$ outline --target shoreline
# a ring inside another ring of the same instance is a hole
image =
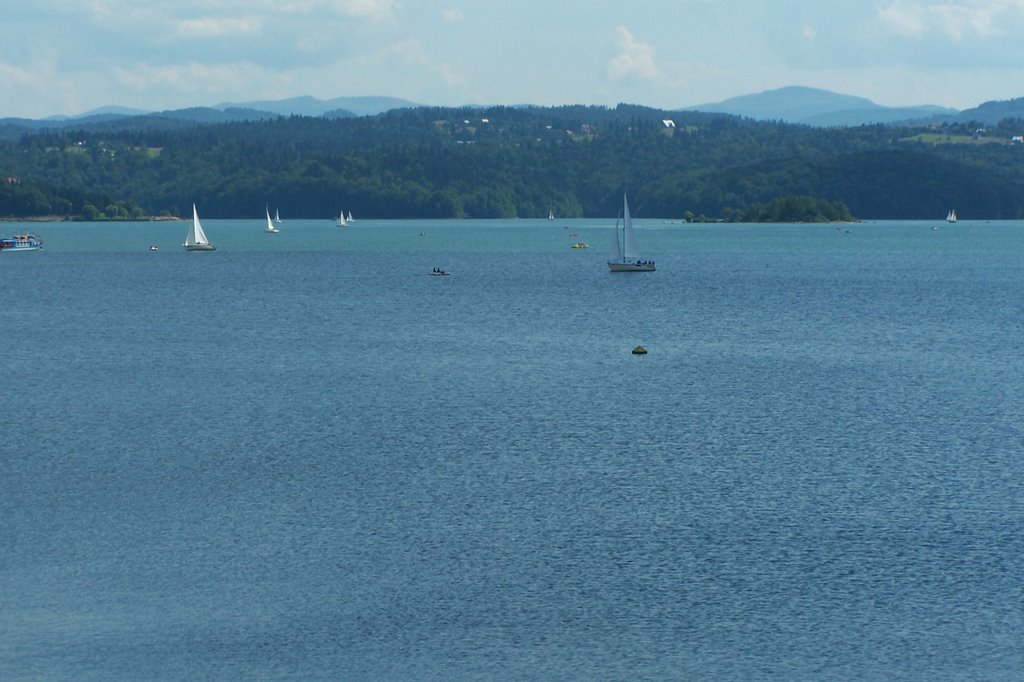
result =
[[[67,216],[53,215],[45,216],[0,216],[0,223],[32,222],[33,223],[56,222],[80,222],[84,223],[91,222],[152,222],[175,221],[182,221],[186,220],[185,218],[170,216],[156,216],[134,219],[109,219],[98,221],[69,219]]]

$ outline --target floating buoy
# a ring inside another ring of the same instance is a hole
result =
[[[639,345],[632,350],[632,354],[637,355],[648,354],[646,348],[641,345]]]

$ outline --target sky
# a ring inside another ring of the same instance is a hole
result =
[[[866,98],[885,106],[937,105],[966,110],[984,102],[1024,97],[1024,0],[442,0],[29,0],[4,4],[0,45],[0,118],[76,115],[107,106],[160,110],[312,95],[319,99],[382,95],[435,106],[483,105],[636,104],[673,110],[795,84]]]

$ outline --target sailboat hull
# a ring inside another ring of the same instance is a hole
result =
[[[651,262],[608,262],[608,267],[611,272],[646,272],[655,271],[655,265]]]
[[[208,243],[209,244],[199,244],[185,245],[184,247],[186,251],[211,251],[216,250],[216,246]]]

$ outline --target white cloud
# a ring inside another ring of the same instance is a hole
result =
[[[445,23],[454,24],[463,22],[465,18],[461,9],[457,8],[448,8],[441,11],[442,18]]]
[[[662,77],[662,73],[654,61],[654,48],[648,44],[636,41],[629,29],[620,25],[616,30],[621,50],[620,54],[608,61],[607,74],[609,79],[615,81],[636,78],[642,80],[656,80]]]
[[[388,71],[396,69],[408,72],[408,75],[417,80],[425,79],[429,81],[439,80],[451,89],[465,85],[465,78],[447,64],[433,59],[419,40],[412,39],[391,45],[356,59],[365,67],[373,67],[373,72]]]
[[[176,94],[193,95],[219,94],[230,92],[233,86],[245,89],[252,83],[275,77],[272,72],[249,63],[227,64],[208,64],[192,62],[180,65],[158,66],[143,63],[127,68],[119,68],[115,70],[115,76],[119,85],[134,94],[152,94],[170,91]]]
[[[177,22],[177,33],[182,36],[193,38],[206,38],[244,34],[260,33],[262,26],[262,21],[255,17],[231,18],[220,18],[207,17],[198,19],[185,19]]]
[[[877,17],[882,26],[899,35],[918,39],[934,33],[957,41],[970,37],[987,38],[1008,34],[1010,27],[1019,27],[1024,17],[1024,0],[951,0],[939,3],[922,0],[897,0],[877,8]]]
[[[339,13],[351,17],[361,17],[373,19],[386,19],[398,8],[398,2],[394,0],[327,0],[325,4]]]
[[[155,3],[150,0],[89,0],[87,4],[80,0],[76,0],[71,4],[85,4],[94,24],[101,27],[111,23],[119,25],[129,21],[134,23],[175,21],[180,22],[207,21],[206,16],[225,20],[239,20],[239,16],[302,16],[318,18],[338,16],[356,19],[381,20],[389,18],[400,8],[399,0],[178,0],[173,3]]]
[[[1000,12],[1002,8],[996,7],[964,7],[952,5],[938,5],[931,10],[934,25],[942,32],[957,40],[963,39],[966,33],[973,33],[982,37],[988,37],[999,33],[994,24],[994,14]]]
[[[446,65],[442,64],[436,68],[437,74],[449,89],[460,88],[464,88],[467,84],[465,78]]]
[[[39,75],[20,67],[8,63],[0,62],[0,82],[7,86],[13,85],[28,86],[36,86],[39,81]]]
[[[901,3],[895,3],[888,6],[879,7],[877,11],[880,22],[894,32],[903,36],[917,38],[923,36],[926,30],[926,24],[924,16],[925,12],[924,8],[918,5],[906,6]]]

